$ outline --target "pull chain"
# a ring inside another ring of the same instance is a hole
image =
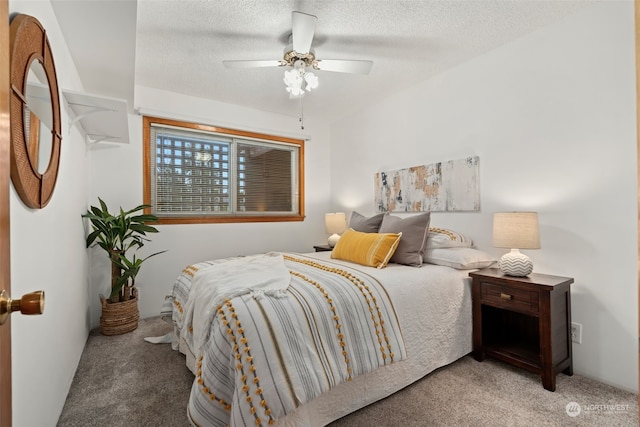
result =
[[[300,114],[299,121],[301,125],[301,129],[304,130],[304,116],[303,103],[303,99],[304,95],[303,95],[301,96],[300,97]]]

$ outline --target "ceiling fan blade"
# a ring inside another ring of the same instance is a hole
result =
[[[317,16],[295,11],[292,11],[292,45],[294,51],[298,53],[304,54],[310,51],[313,38],[317,21]]]
[[[274,67],[283,66],[287,64],[280,60],[224,60],[223,63],[226,68],[237,69],[249,68],[270,67]]]
[[[328,71],[359,74],[368,74],[370,71],[374,61],[366,60],[325,60],[317,60],[317,69],[324,71]]]

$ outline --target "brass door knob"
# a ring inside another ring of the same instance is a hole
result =
[[[43,313],[44,309],[45,298],[44,291],[37,291],[25,294],[18,300],[11,299],[3,289],[0,293],[0,325],[4,323],[12,312],[19,311],[23,314],[28,315],[38,315]]]

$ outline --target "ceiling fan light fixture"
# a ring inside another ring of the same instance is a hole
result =
[[[320,83],[315,71],[325,71],[356,74],[368,74],[374,62],[366,60],[347,60],[318,59],[312,46],[317,20],[317,16],[293,10],[291,32],[288,38],[288,44],[285,48],[282,59],[276,60],[232,60],[223,61],[226,68],[239,69],[259,67],[287,67],[283,80],[290,99],[297,98],[302,98],[305,93],[317,88]]]
[[[300,96],[304,95],[304,91],[301,87],[297,87],[293,86],[295,87],[288,87],[286,88],[287,92],[289,92],[292,97],[302,97]]]
[[[287,87],[301,86],[302,84],[303,79],[301,75],[298,71],[297,69],[293,69],[285,71],[283,80]]]
[[[304,95],[305,91],[310,91],[318,87],[318,78],[313,72],[306,72],[305,67],[297,67],[290,70],[285,71],[283,80],[286,86],[286,91],[291,95],[296,97]]]
[[[285,71],[283,80],[286,86],[286,90],[290,95],[295,96],[299,96],[304,93],[304,90],[302,89],[303,79],[297,69],[293,69]]]
[[[311,91],[311,89],[315,89],[317,88],[319,83],[318,78],[314,73],[310,72],[305,72],[304,75],[304,79],[306,83],[306,89],[307,91]]]

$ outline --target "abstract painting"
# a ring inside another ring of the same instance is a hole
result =
[[[480,211],[479,182],[479,156],[466,157],[468,158],[412,167],[393,171],[375,173],[375,204],[377,212],[466,211]]]

